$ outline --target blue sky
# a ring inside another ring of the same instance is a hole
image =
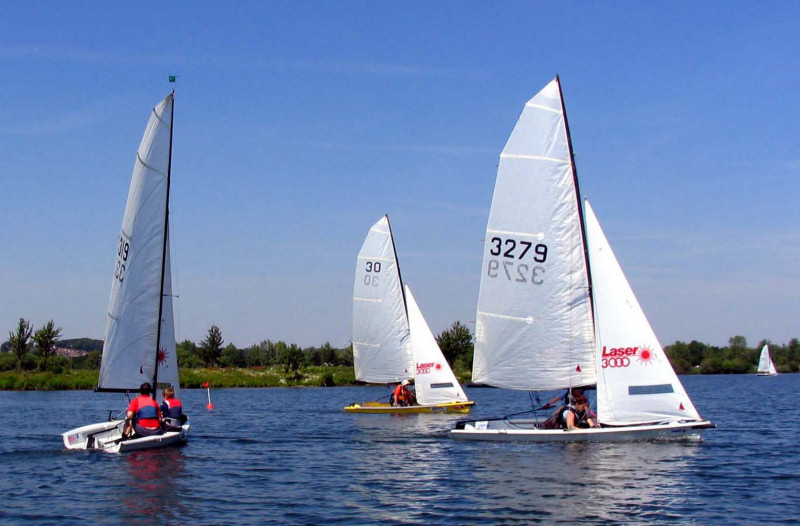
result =
[[[753,346],[764,337],[780,344],[800,335],[800,188],[799,5],[795,2],[501,2],[457,1],[427,2],[309,1],[213,3],[2,2],[0,24],[0,173],[2,178],[0,216],[0,329],[12,330],[20,316],[39,326],[51,318],[64,328],[63,337],[102,337],[117,240],[135,155],[151,107],[171,90],[167,75],[177,75],[171,216],[177,339],[202,340],[211,324],[218,324],[226,341],[243,347],[268,338],[308,345],[349,343],[354,260],[369,226],[386,213],[390,215],[403,274],[435,334],[457,320],[469,323],[475,316],[484,235],[499,155],[525,102],[557,74],[561,76],[583,195],[588,197],[661,343],[693,339],[720,346],[739,333]]]

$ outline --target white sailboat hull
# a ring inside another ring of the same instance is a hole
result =
[[[118,453],[137,450],[158,448],[185,443],[188,438],[189,425],[183,425],[180,431],[173,431],[153,436],[122,440],[122,431],[125,420],[113,420],[105,422],[87,425],[62,433],[63,445],[68,449],[98,450],[111,453]]]
[[[567,430],[561,429],[539,429],[535,420],[503,420],[475,421],[467,422],[450,432],[451,438],[460,440],[540,442],[616,442],[639,441],[700,441],[702,430],[716,427],[708,421],[674,422],[660,424]]]

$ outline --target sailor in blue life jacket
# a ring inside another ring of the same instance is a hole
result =
[[[180,431],[181,427],[188,419],[183,413],[181,401],[174,397],[174,388],[168,387],[163,390],[163,402],[161,406],[161,411],[163,418],[163,427],[165,431]]]
[[[150,395],[152,391],[151,385],[147,382],[140,385],[140,395],[131,401],[127,409],[127,418],[123,432],[123,437],[130,437],[132,429],[135,433],[135,436],[150,436],[162,433],[161,426],[161,412],[157,403]]]
[[[578,395],[573,398],[573,403],[565,408],[561,414],[559,420],[560,425],[563,429],[570,430],[580,428],[589,428],[596,427],[595,421],[591,416],[588,401],[584,395]]]

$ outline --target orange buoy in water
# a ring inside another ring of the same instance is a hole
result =
[[[203,387],[207,389],[208,401],[206,408],[209,410],[213,409],[213,405],[211,401],[210,394],[210,389],[209,382],[203,382]]]

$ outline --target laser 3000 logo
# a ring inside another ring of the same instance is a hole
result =
[[[645,346],[639,347],[630,347],[608,348],[604,345],[602,353],[601,368],[624,368],[631,365],[631,360],[635,358],[640,365],[649,365],[655,358],[654,352],[649,348]]]
[[[442,366],[436,362],[430,362],[426,363],[416,363],[416,375],[421,375],[428,374],[434,370],[440,370]]]

